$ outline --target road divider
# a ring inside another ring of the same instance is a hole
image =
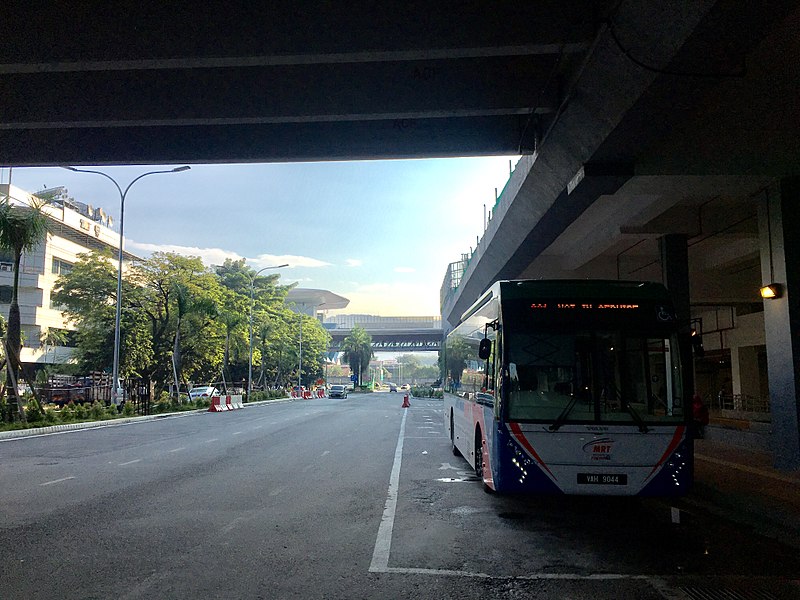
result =
[[[223,412],[231,410],[240,409],[244,408],[241,395],[228,395],[226,396],[216,396],[212,397],[208,412]]]

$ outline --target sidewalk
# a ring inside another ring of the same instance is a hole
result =
[[[757,533],[768,536],[800,549],[800,471],[788,472],[779,471],[772,467],[772,453],[760,450],[744,448],[716,439],[695,440],[695,482],[693,492],[685,498],[686,503],[704,509],[728,519],[753,528]]]

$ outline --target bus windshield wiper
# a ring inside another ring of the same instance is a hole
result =
[[[554,422],[547,428],[551,431],[556,431],[565,423],[568,416],[576,404],[578,399],[578,395],[573,395],[570,401]]]
[[[641,433],[646,433],[650,430],[645,424],[641,417],[638,413],[629,402],[625,403],[627,410],[631,415],[638,428]]]

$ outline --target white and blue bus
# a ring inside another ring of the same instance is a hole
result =
[[[486,490],[511,493],[670,496],[686,494],[693,477],[693,444],[689,426],[691,406],[683,386],[677,319],[667,290],[658,283],[585,280],[498,281],[468,310],[448,337],[444,350],[450,393],[444,393],[444,419],[454,451],[473,465]]]

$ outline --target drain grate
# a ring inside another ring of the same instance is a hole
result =
[[[693,600],[779,600],[776,596],[768,592],[761,590],[736,590],[729,588],[685,586],[679,589]]]

